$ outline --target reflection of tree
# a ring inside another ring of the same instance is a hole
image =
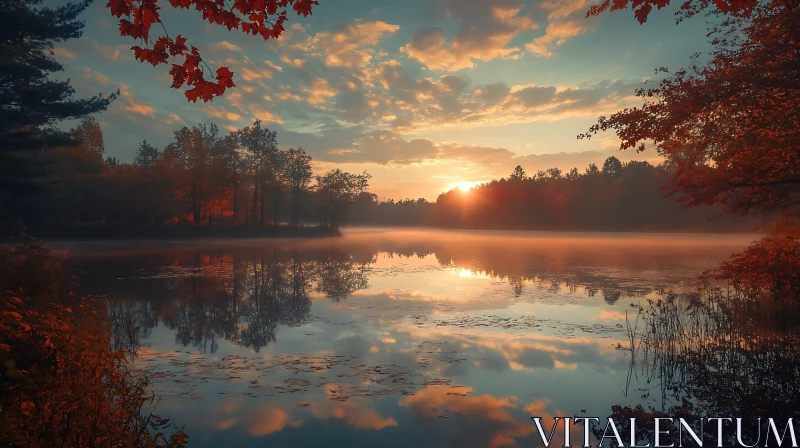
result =
[[[99,289],[111,298],[111,309],[119,323],[116,343],[121,347],[136,347],[141,336],[147,336],[160,322],[175,331],[175,341],[182,345],[215,352],[221,339],[258,351],[276,340],[278,326],[295,326],[307,320],[311,307],[310,293],[315,290],[336,301],[343,300],[357,290],[367,288],[367,267],[374,259],[374,253],[327,250],[300,251],[295,248],[276,246],[252,250],[242,250],[225,253],[186,251],[118,260],[114,263],[88,263],[87,271],[92,273],[84,284],[90,289]],[[108,278],[119,279],[109,283]]]
[[[242,305],[248,308],[241,314],[246,325],[240,332],[236,341],[238,344],[258,350],[275,340],[275,331],[279,324],[291,326],[304,322],[310,311],[311,303],[308,296],[310,288],[313,269],[308,263],[299,262],[293,259],[282,263],[277,261],[265,262],[260,263],[252,262],[253,282],[252,294]]]
[[[619,423],[631,417],[683,417],[693,423],[700,418],[738,416],[753,418],[743,424],[745,443],[754,443],[759,435],[755,418],[763,417],[760,446],[765,442],[767,418],[772,417],[782,430],[788,418],[797,418],[800,414],[797,404],[800,396],[800,335],[797,330],[798,305],[793,303],[744,299],[738,295],[711,289],[702,298],[694,297],[688,301],[671,296],[642,309],[635,325],[630,329],[632,344],[631,378],[645,382],[649,386],[642,388],[643,398],[650,399],[650,384],[660,384],[660,405],[648,408],[613,406],[612,415]],[[636,426],[641,440],[649,441],[654,429],[651,418],[649,425]],[[728,426],[726,447],[735,445],[735,423]],[[716,442],[716,425],[713,431],[707,431],[708,440]],[[629,433],[629,428],[619,430],[624,434]],[[599,437],[603,428],[594,434]]]
[[[512,286],[514,293],[514,297],[520,297],[523,291],[525,283],[525,279],[519,276],[508,277],[508,283]]]
[[[603,288],[602,291],[604,301],[610,305],[615,304],[622,296],[622,292],[616,289],[609,289]]]
[[[317,291],[323,293],[329,298],[337,302],[346,298],[356,291],[368,288],[365,265],[357,263],[352,260],[335,260],[329,259],[319,263],[317,269]]]
[[[309,313],[311,304],[308,297],[313,269],[309,264],[277,252],[262,252],[253,254],[246,258],[227,260],[223,257],[214,259],[212,263],[227,263],[231,269],[216,268],[210,271],[216,273],[206,276],[194,275],[178,279],[177,298],[174,318],[163,316],[164,323],[177,330],[175,339],[182,344],[215,351],[218,345],[217,338],[221,338],[258,351],[268,344],[275,341],[275,331],[279,325],[295,325],[305,320]]]

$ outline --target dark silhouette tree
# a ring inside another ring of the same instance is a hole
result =
[[[306,154],[302,147],[297,149],[291,148],[287,151],[285,156],[284,171],[286,181],[291,202],[291,209],[290,224],[293,228],[298,226],[304,198],[308,192],[312,178],[311,157]]]
[[[160,156],[159,150],[146,141],[145,139],[138,148],[134,161],[135,165],[142,168],[147,172],[154,168]]]
[[[519,165],[517,165],[512,173],[509,177],[509,179],[514,180],[524,180],[528,177],[524,169]]]
[[[316,196],[324,225],[334,228],[338,228],[349,207],[359,195],[367,190],[371,176],[365,172],[360,174],[352,174],[338,169],[334,169],[320,176],[316,176],[316,183],[314,192]]]
[[[0,210],[25,207],[19,200],[27,194],[47,187],[46,159],[41,158],[41,150],[74,143],[73,137],[87,137],[78,133],[72,133],[59,130],[55,126],[64,120],[80,118],[104,110],[116,95],[76,99],[70,82],[50,79],[52,74],[62,71],[63,67],[53,57],[53,43],[81,37],[84,24],[77,17],[90,4],[89,0],[50,8],[43,5],[42,0],[19,1],[3,0],[0,4]]]

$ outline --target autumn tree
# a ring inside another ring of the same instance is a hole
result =
[[[242,197],[243,175],[246,169],[246,160],[243,156],[240,146],[237,132],[231,132],[216,141],[213,147],[214,158],[217,169],[218,177],[217,181],[221,184],[218,192],[222,197],[222,203],[229,202],[232,221],[236,222],[238,218]]]
[[[72,130],[72,136],[74,141],[88,150],[96,153],[102,156],[105,152],[104,136],[100,125],[94,117],[85,117],[77,127]]]
[[[194,222],[201,222],[204,218],[204,208],[213,195],[212,186],[213,154],[212,149],[218,133],[217,126],[213,124],[210,126],[200,125],[190,128],[186,126],[175,132],[175,146],[181,162],[185,167],[185,172],[189,176],[186,194],[188,200],[191,204],[191,211]]]
[[[748,16],[759,2],[756,0],[684,0],[677,14],[678,22],[704,11],[715,13],[742,16]],[[658,9],[662,9],[670,4],[670,0],[604,0],[600,3],[592,6],[587,13],[587,17],[596,16],[606,11],[622,10],[631,7],[638,22],[645,23],[654,6]]]
[[[800,254],[800,122],[800,91],[797,80],[800,76],[800,1],[796,0],[689,0],[680,8],[679,20],[703,10],[721,17],[709,34],[713,47],[709,62],[673,72],[663,68],[658,71],[664,76],[657,87],[638,90],[637,95],[645,100],[643,106],[624,110],[609,117],[600,117],[598,123],[580,137],[589,138],[599,132],[613,129],[621,139],[621,149],[635,148],[639,152],[653,146],[676,172],[672,192],[680,195],[678,199],[688,205],[721,204],[729,213],[780,218],[774,230],[778,237],[767,236],[721,267],[715,279],[728,281],[747,298],[754,296],[753,291],[764,292],[776,300],[798,300],[800,278],[796,267]],[[606,1],[588,11],[588,15],[596,15],[607,9],[622,9],[633,4],[638,21],[645,22],[653,4],[664,6],[668,1]]]
[[[218,67],[215,72],[206,64],[197,48],[187,44],[187,39],[180,35],[171,38],[161,19],[160,11],[165,4],[178,9],[194,9],[202,12],[203,19],[211,24],[259,37],[265,40],[278,37],[283,33],[290,9],[299,15],[306,16],[310,14],[313,6],[318,4],[317,0],[235,0],[231,2],[203,0],[108,0],[107,7],[112,15],[119,19],[119,31],[122,37],[129,37],[141,44],[130,47],[137,60],[156,66],[174,61],[171,65],[170,74],[173,80],[172,87],[178,89],[185,85],[192,88],[185,91],[187,99],[194,102],[199,98],[206,102],[224,94],[227,88],[234,87],[233,74],[228,67]],[[155,34],[163,30],[161,35]]]
[[[261,127],[261,120],[256,120],[254,124],[241,130],[238,134],[239,144],[248,154],[251,173],[253,190],[252,197],[252,217],[253,223],[260,216],[260,222],[265,223],[269,213],[270,194],[277,184],[279,170],[280,154],[277,144],[277,133]],[[256,211],[260,210],[260,215]]]
[[[283,170],[287,184],[291,202],[290,213],[290,226],[297,227],[299,223],[302,206],[302,202],[309,189],[312,178],[311,158],[302,147],[296,149],[291,148],[286,152]]]
[[[360,174],[352,174],[336,168],[320,176],[316,176],[316,183],[314,190],[322,220],[327,227],[338,228],[350,205],[359,194],[367,190],[371,176],[365,172]]]
[[[677,168],[674,192],[688,205],[721,204],[730,212],[741,215],[758,214],[770,216],[781,213],[796,219],[800,202],[800,91],[797,80],[800,76],[800,2],[771,0],[762,2],[717,0],[686,3],[681,10],[690,12],[705,9],[721,16],[720,23],[711,30],[713,49],[709,62],[678,71],[658,70],[664,77],[657,86],[636,92],[644,101],[643,106],[624,110],[609,117],[601,117],[596,125],[579,137],[589,138],[600,131],[615,131],[621,140],[621,149],[633,148],[642,151],[652,146],[672,165]],[[606,2],[588,12],[595,15],[605,9],[618,9],[630,5],[628,1]],[[638,4],[637,15],[646,19],[650,1]]]

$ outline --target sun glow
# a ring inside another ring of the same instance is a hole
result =
[[[479,184],[478,182],[471,182],[465,181],[459,183],[455,185],[455,188],[459,188],[462,192],[466,192],[470,190]]]

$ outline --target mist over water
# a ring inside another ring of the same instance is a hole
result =
[[[158,411],[185,425],[193,446],[457,446],[539,446],[540,440],[530,416],[583,415],[604,418],[613,404],[639,404],[652,400],[627,393],[629,359],[616,347],[627,344],[626,315],[637,305],[672,291],[693,292],[698,275],[758,238],[754,235],[430,231],[423,229],[350,228],[342,238],[303,240],[250,240],[179,243],[52,243],[78,271],[84,291],[110,300],[113,312],[131,317],[140,348],[135,367],[149,373],[155,391],[163,395]]]

